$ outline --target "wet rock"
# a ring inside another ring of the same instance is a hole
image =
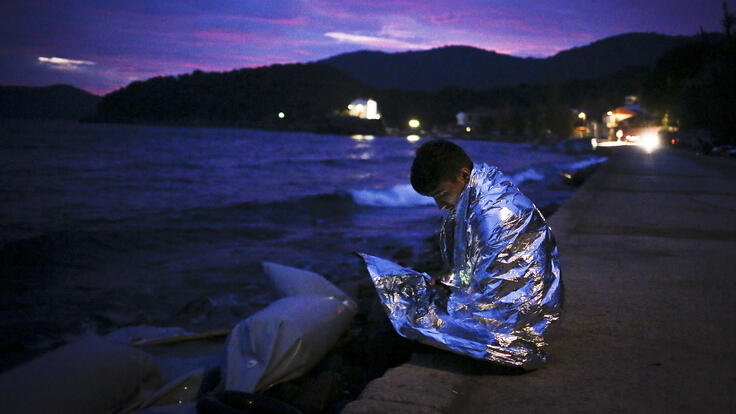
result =
[[[413,255],[413,250],[410,246],[405,246],[400,248],[393,253],[391,257],[392,260],[398,263],[407,263],[412,259]]]
[[[574,187],[578,187],[597,170],[599,164],[595,164],[584,168],[572,171],[564,171],[561,173],[561,177],[564,183]]]
[[[294,401],[294,405],[302,410],[305,414],[310,413],[323,413],[333,400],[342,395],[342,391],[344,382],[344,377],[340,373],[333,371],[323,371],[316,376],[313,381],[308,383],[303,387],[299,396]]]

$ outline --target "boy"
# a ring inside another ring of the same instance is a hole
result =
[[[416,272],[371,256],[363,255],[381,299],[397,332],[403,336],[458,353],[510,366],[533,369],[545,361],[543,333],[552,322],[560,317],[563,287],[561,282],[556,244],[550,230],[538,209],[495,167],[473,163],[462,148],[446,140],[435,140],[426,143],[417,150],[411,171],[411,184],[417,192],[434,198],[439,208],[448,210],[440,233],[442,253],[448,272],[440,281],[451,290],[446,305]]]

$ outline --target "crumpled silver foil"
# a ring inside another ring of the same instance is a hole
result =
[[[496,167],[477,163],[454,211],[450,211],[445,218],[440,233],[442,253],[449,272],[441,282],[450,287],[449,298],[430,285],[430,276],[374,256],[361,254],[390,320],[397,332],[404,337],[460,354],[508,366],[534,370],[546,361],[543,335],[552,322],[559,318],[562,310],[563,288],[560,273],[557,247],[553,236],[539,210]]]

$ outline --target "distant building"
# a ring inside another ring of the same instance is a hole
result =
[[[364,119],[380,119],[381,115],[378,111],[377,102],[372,99],[354,99],[348,106],[348,112],[350,116],[358,117]]]
[[[603,121],[609,130],[608,138],[623,141],[637,142],[644,133],[644,132],[658,130],[661,125],[658,118],[644,110],[638,102],[637,97],[633,95],[625,96],[625,101],[626,105],[618,107],[607,112],[603,117]]]
[[[637,110],[629,107],[618,107],[607,112],[603,119],[605,123],[607,128],[615,128],[621,122],[625,120],[633,117],[637,115]]]

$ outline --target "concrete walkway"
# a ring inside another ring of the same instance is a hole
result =
[[[550,356],[547,366],[534,372],[515,375],[476,361],[425,347],[414,353],[411,361],[391,370],[368,385],[360,399],[349,404],[342,413],[392,413],[631,412],[736,412],[736,160],[706,157],[670,149],[647,154],[637,148],[610,148],[610,159],[549,221],[559,244],[563,277],[566,287],[566,312],[548,349]]]

